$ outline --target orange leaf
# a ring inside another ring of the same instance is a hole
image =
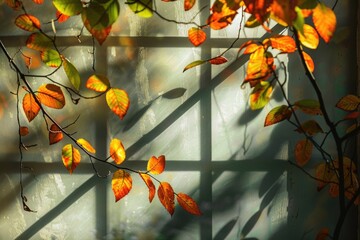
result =
[[[268,45],[275,49],[277,49],[285,53],[291,53],[296,51],[296,44],[293,38],[289,36],[278,35],[264,40],[263,43],[264,45]]]
[[[324,40],[327,44],[329,42],[335,32],[337,20],[336,22],[336,16],[332,9],[320,2],[317,6],[313,11],[313,22],[316,29],[319,34]]]
[[[119,169],[113,174],[112,183],[112,189],[115,196],[115,202],[117,202],[118,201],[129,193],[132,187],[132,180],[131,175],[127,172],[123,170]]]
[[[243,54],[250,54],[254,52],[260,48],[262,48],[262,46],[257,43],[252,41],[251,39],[250,41],[249,41],[245,43],[240,46],[239,52],[243,49],[245,48],[245,52],[244,50]]]
[[[191,197],[184,193],[178,193],[176,198],[180,206],[185,210],[190,213],[194,215],[202,215],[202,214],[197,204]]]
[[[109,149],[111,158],[114,159],[114,160],[116,164],[120,164],[124,161],[126,157],[126,153],[124,147],[122,143],[119,139],[114,138],[114,139],[111,140]]]
[[[237,9],[239,9],[242,4],[242,1],[232,1],[216,0],[213,5],[211,9],[212,13],[207,20],[207,23],[212,29],[217,30],[224,28],[230,24],[231,24],[233,20],[237,14]],[[232,3],[232,5],[228,7],[228,3]]]
[[[143,173],[139,173],[139,174],[147,186],[149,190],[149,202],[151,203],[155,195],[155,186],[149,175]]]
[[[56,11],[56,18],[57,18],[59,23],[62,23],[66,21],[71,17],[69,16],[64,14],[57,10]]]
[[[78,145],[79,144],[87,151],[94,154],[95,152],[96,154],[96,151],[88,141],[82,138],[81,138],[77,140]]]
[[[298,32],[298,36],[300,41],[304,46],[309,48],[311,49],[315,49],[318,47],[319,41],[319,37],[315,29],[311,26],[307,24],[304,24],[303,26],[303,30],[304,34]]]
[[[349,94],[344,97],[340,99],[336,105],[336,107],[345,111],[353,111],[357,110],[358,107],[360,103],[360,97],[358,96]]]
[[[63,134],[61,130],[54,124],[52,124],[50,128],[49,135],[49,144],[51,145],[56,143],[62,140],[63,138]]]
[[[110,88],[106,93],[106,100],[109,107],[120,119],[123,119],[127,112],[130,104],[130,101],[127,93],[123,90],[115,88]]]
[[[174,192],[170,184],[166,182],[161,182],[157,192],[158,193],[158,197],[161,203],[169,213],[171,215],[173,215],[175,209],[175,205],[174,201],[175,197],[174,196]]]
[[[293,1],[285,0],[274,0],[271,6],[271,10],[273,14],[287,24],[287,25],[292,26],[293,21],[296,19],[297,15],[296,10],[295,12],[295,7],[297,4],[297,0],[291,0]]]
[[[310,72],[313,72],[315,67],[315,65],[310,55],[308,54],[304,51],[302,51],[302,53],[304,57],[305,62]]]
[[[360,112],[352,112],[348,114],[343,118],[348,120],[351,119],[356,119],[360,116]]]
[[[39,4],[41,4],[45,1],[43,0],[33,0],[34,3]]]
[[[62,150],[62,160],[64,165],[69,172],[71,175],[73,171],[77,166],[80,162],[81,158],[80,152],[70,144],[68,144],[64,146]]]
[[[27,38],[26,45],[29,48],[40,51],[45,51],[52,47],[53,45],[52,40],[43,34],[39,32],[35,32],[37,33],[33,33]]]
[[[96,75],[96,74],[89,77],[86,83],[86,87],[89,89],[99,92],[105,92],[110,87],[110,83],[107,77],[103,75]]]
[[[33,32],[38,31],[40,28],[40,22],[35,16],[27,14],[22,14],[15,19],[15,22],[16,26],[26,31]]]
[[[213,58],[207,61],[210,63],[214,65],[220,65],[227,62],[228,61],[225,57],[219,56],[214,58]]]
[[[37,115],[40,110],[40,106],[36,103],[35,99],[31,93],[26,93],[24,96],[22,103],[24,112],[29,122],[31,122]]]
[[[292,114],[292,111],[287,108],[289,107],[285,105],[281,105],[272,109],[266,116],[264,126],[269,126],[290,118]]]
[[[274,0],[244,0],[244,2],[246,6],[246,11],[251,14],[257,19],[259,23],[262,23],[268,19],[270,7]]]
[[[157,158],[158,157],[153,156],[148,160],[147,167],[147,171],[151,173],[152,174],[156,174],[154,175],[160,174],[164,171],[165,167],[165,157],[166,156],[162,155]]]
[[[24,126],[22,126],[19,128],[19,132],[21,136],[25,136],[29,134],[29,130],[28,127]]]
[[[324,228],[320,230],[316,236],[316,239],[314,240],[326,240],[329,236],[329,230],[328,228]]]
[[[307,139],[303,139],[303,140],[298,141],[295,147],[295,156],[297,164],[301,167],[302,167],[310,160],[313,149],[313,143]]]
[[[194,27],[193,27],[188,30],[188,38],[190,41],[194,46],[198,46],[202,44],[206,39],[206,34],[202,29]]]
[[[197,0],[184,0],[184,10],[187,11],[189,10],[195,5],[196,1]]]
[[[65,103],[65,98],[61,89],[59,86],[52,84],[44,84],[39,87],[38,90],[37,96],[40,102],[45,105],[51,108],[58,109],[60,109],[64,107]]]
[[[14,10],[18,11],[19,10],[21,9],[22,5],[22,1],[18,0],[4,0],[5,3]]]

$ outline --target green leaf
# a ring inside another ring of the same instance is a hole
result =
[[[61,13],[68,16],[72,16],[77,15],[81,13],[83,9],[83,5],[81,0],[53,0],[53,3],[57,10]]]
[[[86,85],[87,88],[93,90],[97,92],[105,92],[110,87],[110,83],[107,77],[103,75],[95,74],[88,78]]]
[[[42,51],[40,55],[42,60],[47,66],[52,67],[60,67],[62,63],[62,60],[60,55],[58,52],[58,51],[51,49],[46,49],[48,50]]]
[[[22,14],[15,19],[15,24],[20,28],[26,31],[34,32],[39,30],[40,28],[40,21],[35,16],[27,14]]]
[[[292,114],[292,111],[287,108],[289,107],[285,105],[281,105],[272,109],[267,115],[265,119],[265,123],[264,126],[269,126],[290,118]]]
[[[269,82],[264,81],[260,81],[254,88],[250,96],[250,108],[253,110],[257,110],[263,108],[270,100],[271,93],[273,92],[273,88]]]
[[[295,7],[295,10],[297,14],[297,16],[293,23],[293,25],[297,31],[298,31],[302,34],[304,34],[304,30],[303,27],[305,23],[304,17],[300,8],[299,7]]]
[[[153,13],[153,0],[128,0],[126,3],[134,13],[143,18],[148,18],[152,17]]]
[[[304,99],[306,100],[302,100],[295,102],[294,106],[297,108],[298,108],[304,112],[305,113],[312,115],[322,115],[322,113],[320,107],[320,103],[316,100],[308,99]]]
[[[73,171],[77,166],[80,162],[81,158],[80,152],[76,148],[71,145],[73,144],[68,144],[64,146],[62,150],[62,160],[64,165],[69,172],[71,175]]]
[[[309,120],[305,122],[300,125],[302,126],[295,130],[300,133],[306,132],[308,135],[312,136],[318,133],[322,133],[323,131],[319,124],[314,120]]]
[[[198,60],[196,61],[195,61],[189,64],[184,68],[183,72],[187,71],[187,70],[202,64],[206,63],[207,61],[202,60]]]
[[[80,76],[78,71],[74,66],[74,65],[70,63],[67,59],[63,59],[63,67],[66,74],[69,80],[73,86],[76,90],[79,90],[81,81]]]
[[[32,33],[28,38],[26,42],[26,46],[29,48],[40,51],[45,51],[49,49],[53,46],[52,40],[43,34],[41,33]]]

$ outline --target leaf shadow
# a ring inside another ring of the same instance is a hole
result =
[[[218,231],[213,240],[221,240],[226,239],[226,238],[232,230],[237,222],[238,220],[238,218],[236,218],[231,220],[227,223]]]

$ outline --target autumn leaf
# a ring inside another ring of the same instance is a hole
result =
[[[246,72],[247,74],[245,78],[244,82],[249,82],[254,81],[254,80],[258,82],[261,80],[266,80],[271,74],[274,68],[274,59],[271,53],[269,52],[265,52],[265,50],[262,46],[261,48],[259,48],[254,52],[250,55],[250,58],[248,63]]]
[[[128,95],[125,91],[117,88],[110,88],[106,93],[106,100],[108,105],[112,112],[113,112],[122,120],[126,114],[129,108],[130,102]]]
[[[251,94],[250,95],[250,108],[253,110],[257,110],[262,108],[270,101],[270,97],[273,91],[273,88],[269,82],[264,81],[260,81],[254,88]]]
[[[311,57],[311,56],[304,51],[302,51],[303,56],[306,64],[310,72],[314,72],[315,66],[315,65],[312,58]]]
[[[29,122],[30,122],[36,117],[40,110],[40,106],[36,103],[35,99],[31,93],[26,93],[24,96],[22,103],[24,112]]]
[[[77,143],[81,145],[84,149],[90,153],[94,154],[95,152],[96,154],[96,151],[88,141],[82,138],[81,138],[77,140]]]
[[[226,27],[230,24],[231,24],[233,20],[237,14],[237,10],[239,9],[242,4],[242,1],[230,1],[216,0],[213,4],[211,9],[212,13],[208,18],[207,20],[207,24],[214,30],[218,30]]]
[[[259,43],[252,41],[254,40],[249,40],[251,41],[248,41],[241,45],[239,49],[239,53],[242,49],[246,48],[245,49],[243,53],[244,54],[250,54],[254,52],[260,48],[263,48],[263,46],[258,44]]]
[[[83,5],[81,0],[54,0],[52,1],[54,5],[59,12],[68,16],[72,16],[77,15],[81,13],[83,9]]]
[[[191,9],[192,9],[193,5],[194,6],[196,2],[196,0],[184,0],[184,10],[187,11]]]
[[[110,87],[110,83],[107,77],[103,75],[95,74],[91,76],[90,76],[87,81],[86,83],[86,87],[97,92],[105,92]]]
[[[323,133],[323,131],[319,124],[314,120],[309,120],[301,124],[301,128],[296,129],[297,132],[302,133],[304,132],[310,136],[312,136],[318,133]]]
[[[315,29],[311,26],[307,24],[304,24],[303,29],[303,33],[299,32],[298,31],[298,36],[300,41],[302,45],[311,49],[316,49],[318,46],[319,42],[319,38],[318,34]]]
[[[58,51],[52,49],[48,49],[44,51],[41,51],[40,55],[41,59],[47,66],[52,67],[56,67],[56,68],[61,66],[62,62],[62,58]]]
[[[39,4],[43,4],[44,0],[33,0],[34,3]]]
[[[126,3],[132,11],[140,17],[144,18],[148,18],[152,17],[153,13],[153,0],[128,0]]]
[[[151,173],[152,174],[156,174],[154,175],[160,174],[164,171],[165,167],[165,157],[166,156],[162,155],[158,157],[153,156],[148,160],[147,167],[147,171]]]
[[[178,193],[176,196],[177,201],[182,208],[188,212],[194,215],[202,215],[202,214],[196,202],[191,197],[184,193]]]
[[[252,15],[246,20],[245,25],[245,27],[248,28],[254,28],[260,26],[261,26],[262,23],[259,22],[254,15]]]
[[[115,198],[115,202],[119,201],[121,199],[129,193],[132,188],[132,180],[131,175],[127,172],[121,169],[119,169],[113,174],[112,181],[112,188]]]
[[[335,31],[336,27],[336,16],[332,9],[328,7],[324,4],[320,2],[317,6],[313,11],[313,22],[316,29],[319,34],[323,39],[326,43],[328,43],[332,37]]]
[[[359,107],[360,101],[360,97],[358,96],[349,94],[343,97],[337,102],[336,107],[345,111],[355,111]]]
[[[212,58],[208,60],[209,63],[213,65],[220,65],[226,63],[228,61],[225,57],[219,56],[218,57]]]
[[[38,31],[40,28],[40,21],[35,16],[27,14],[22,14],[15,19],[15,25],[20,28],[26,31],[33,32]]]
[[[65,105],[65,98],[63,93],[60,87],[56,85],[52,84],[44,84],[39,87],[37,92],[37,96],[39,100],[42,104],[51,108],[58,109],[62,109]]]
[[[73,144],[68,144],[64,146],[62,150],[62,160],[64,165],[69,172],[71,174],[78,165],[80,163],[81,157],[80,153],[76,148],[71,145]]]
[[[183,70],[183,72],[187,71],[187,70],[202,64],[206,63],[206,61],[202,60],[197,60],[187,65]]]
[[[77,90],[79,90],[81,82],[80,75],[78,71],[73,64],[68,61],[67,59],[63,59],[63,68],[69,80],[73,87]]]
[[[268,19],[269,15],[270,7],[274,0],[264,0],[258,1],[250,0],[244,0],[244,4],[245,2],[247,12],[251,14],[256,18],[259,23],[262,23]]]
[[[28,38],[26,42],[26,46],[29,48],[40,51],[45,51],[52,47],[53,45],[52,40],[43,34],[38,32],[34,33],[32,33]]]
[[[287,108],[289,107],[285,105],[281,105],[272,109],[266,116],[264,126],[269,126],[278,123],[282,121],[290,118],[292,114],[292,111]]]
[[[62,13],[57,10],[56,13],[56,17],[59,23],[62,23],[66,21],[71,17]]]
[[[147,186],[149,190],[149,202],[151,203],[155,195],[155,190],[156,192],[155,185],[153,183],[153,182],[150,177],[150,176],[144,173],[139,173],[140,176],[143,180]]]
[[[312,115],[322,115],[322,113],[320,107],[320,103],[316,100],[308,99],[304,99],[306,100],[301,100],[294,103],[295,109],[299,108],[301,110],[305,113]]]
[[[353,119],[357,119],[360,115],[360,112],[352,112],[348,114],[342,119],[350,120]]]
[[[317,190],[319,191],[321,190],[328,184],[335,174],[335,172],[333,168],[331,168],[329,163],[320,163],[316,168],[315,175],[316,179],[320,179],[318,180],[317,181]]]
[[[20,126],[19,130],[19,134],[22,136],[27,136],[29,134],[29,130],[28,127],[24,126]]]
[[[166,182],[161,182],[157,191],[158,197],[161,203],[169,213],[171,215],[173,215],[175,209],[175,205],[174,201],[175,197],[174,196],[174,192],[170,184]]]
[[[18,0],[4,0],[5,3],[11,8],[16,11],[20,10],[22,6],[22,1]]]
[[[278,35],[273,37],[265,39],[263,42],[263,45],[267,46],[267,45],[272,47],[272,48],[280,50],[282,52],[287,53],[291,53],[296,51],[296,44],[293,38],[289,36]]]
[[[317,234],[315,240],[324,240],[328,239],[329,235],[329,229],[327,228],[322,228]]]
[[[52,124],[49,131],[49,144],[51,145],[61,141],[63,138],[63,134],[61,130],[56,124]]]
[[[313,144],[310,140],[306,139],[305,139],[298,141],[295,146],[295,156],[297,164],[301,167],[303,167],[310,160],[313,149]]]
[[[111,140],[109,149],[111,158],[114,159],[114,160],[116,164],[120,164],[124,161],[126,157],[126,153],[124,147],[122,143],[119,139],[114,138],[114,139]]]
[[[291,26],[295,19],[296,19],[297,15],[295,8],[297,4],[297,0],[291,0],[293,1],[285,0],[274,0],[272,1],[271,10],[272,14],[273,14],[276,16],[288,25]]]
[[[196,47],[202,44],[206,39],[206,34],[202,29],[194,27],[193,27],[188,30],[188,38],[191,43]]]

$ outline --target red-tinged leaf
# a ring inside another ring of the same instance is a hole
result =
[[[273,2],[271,6],[271,12],[276,16],[288,25],[291,26],[292,26],[293,23],[297,16],[295,9],[296,6],[298,1],[296,0],[288,1],[290,0],[273,0]]]
[[[111,140],[109,149],[111,158],[114,159],[114,160],[116,164],[120,164],[124,161],[126,157],[126,153],[124,147],[122,143],[119,139],[114,138],[114,139]]]
[[[26,93],[24,96],[22,103],[24,112],[29,122],[30,122],[36,117],[40,110],[40,106],[36,103],[35,99],[31,93]]]
[[[250,82],[255,81],[255,83],[259,82],[261,80],[265,81],[272,73],[272,72],[275,68],[274,62],[274,58],[270,52],[265,52],[265,49],[262,47],[258,49],[255,52],[250,55],[250,58],[248,63],[246,72],[247,74],[245,79],[244,82]],[[257,84],[252,84],[253,87]]]
[[[43,4],[44,0],[33,0],[34,3],[39,4]]]
[[[296,129],[297,132],[302,133],[304,132],[309,135],[312,136],[318,133],[323,133],[323,131],[319,124],[314,120],[309,120],[301,124],[301,128]]]
[[[343,118],[349,120],[353,119],[357,119],[360,115],[360,112],[352,112],[348,114]]]
[[[322,229],[317,233],[316,238],[315,240],[324,240],[329,239],[329,230],[328,228],[324,228]]]
[[[27,14],[22,14],[15,19],[15,22],[16,26],[26,31],[33,32],[38,31],[40,28],[40,21],[35,16]]]
[[[151,203],[155,195],[156,189],[154,184],[149,175],[143,173],[139,173],[139,174],[147,186],[149,190],[149,202]]]
[[[273,91],[273,88],[269,82],[261,81],[254,87],[254,88],[250,96],[250,100],[249,98],[250,104],[250,108],[253,110],[257,110],[262,108],[267,105],[267,104],[270,100],[271,95]]]
[[[166,156],[162,155],[158,157],[153,156],[148,160],[147,167],[147,171],[155,175],[160,174],[164,171],[165,167],[165,157]]]
[[[108,105],[112,112],[113,112],[122,120],[126,114],[128,110],[130,105],[130,101],[127,93],[123,90],[115,88],[110,88],[106,93],[106,100]]]
[[[166,182],[161,182],[157,191],[158,197],[161,203],[169,213],[171,215],[173,215],[175,209],[175,205],[174,200],[175,199],[174,192],[170,184]]]
[[[64,146],[62,150],[62,160],[64,165],[69,172],[71,174],[78,165],[80,163],[81,157],[80,152],[74,147],[70,144],[68,144]]]
[[[254,52],[260,48],[262,48],[264,47],[258,44],[259,43],[254,42],[251,40],[245,43],[240,46],[239,53],[242,49],[246,48],[245,49],[243,53],[244,54],[250,54]]]
[[[217,30],[224,28],[230,24],[231,24],[233,20],[237,14],[237,10],[243,5],[243,1],[230,1],[216,0],[213,4],[211,9],[212,13],[207,20],[207,23],[212,29]]]
[[[41,52],[40,55],[41,59],[46,65],[50,67],[54,67],[56,68],[61,66],[62,62],[62,58],[58,51],[52,49],[48,49],[46,50]]]
[[[313,72],[315,68],[315,64],[314,64],[313,60],[310,55],[303,51],[302,52],[302,53],[304,57],[305,62],[310,72]]]
[[[83,10],[83,4],[81,0],[54,0],[52,1],[54,5],[59,12],[68,16],[72,16],[80,14]]]
[[[196,0],[184,0],[184,10],[187,11],[191,9],[192,9],[196,2]]]
[[[56,85],[52,84],[44,84],[39,87],[37,92],[37,96],[39,100],[42,104],[51,108],[58,109],[62,109],[65,105],[65,98],[63,93],[60,87]]]
[[[296,44],[293,38],[289,36],[278,35],[264,40],[263,43],[264,45],[268,45],[275,49],[277,49],[285,53],[291,53],[296,51]]]
[[[290,118],[292,114],[292,111],[287,108],[289,107],[285,105],[281,105],[272,109],[266,116],[264,126],[269,126],[278,123],[282,121]]]
[[[344,97],[340,99],[336,105],[336,107],[345,111],[354,111],[358,109],[360,102],[360,97],[358,96],[349,94]]]
[[[132,180],[131,175],[127,172],[123,170],[119,169],[113,174],[112,181],[112,188],[115,198],[115,202],[117,202],[128,194],[132,188]]]
[[[82,138],[81,138],[77,140],[77,143],[81,145],[84,149],[90,153],[94,154],[95,152],[96,154],[96,151],[88,141]]]
[[[56,13],[56,17],[59,23],[62,23],[66,21],[71,17],[62,13],[57,10]]]
[[[206,34],[202,29],[194,27],[193,27],[188,30],[188,38],[191,43],[195,46],[198,46],[202,44],[206,39]]]
[[[294,103],[295,108],[299,108],[301,110],[305,113],[312,115],[322,115],[322,113],[320,107],[320,103],[316,100],[308,99],[304,99],[306,100],[301,100]]]
[[[108,90],[109,87],[110,89],[110,83],[107,77],[103,75],[96,74],[89,77],[86,83],[86,87],[97,92],[104,92]]]
[[[320,191],[329,183],[335,174],[335,172],[333,168],[329,166],[331,165],[326,163],[322,163],[318,165],[315,172],[315,178],[318,179],[317,182],[317,190]]]
[[[213,58],[207,61],[210,63],[214,65],[220,65],[226,63],[228,61],[225,57],[219,56],[214,58]]]
[[[303,34],[299,32],[298,31],[298,36],[300,41],[302,45],[311,49],[316,49],[318,46],[319,42],[319,38],[318,34],[315,29],[311,26],[307,24],[304,24],[303,27]]]
[[[301,167],[302,167],[308,163],[311,158],[312,153],[313,149],[313,144],[310,140],[306,139],[305,139],[298,141],[295,146],[295,156],[297,164]]]
[[[323,39],[326,43],[328,43],[332,37],[335,31],[337,22],[336,20],[336,16],[332,9],[328,7],[324,4],[320,2],[314,10],[313,8],[313,22],[316,29],[319,34]]]
[[[26,46],[29,48],[40,51],[45,51],[52,47],[53,45],[52,40],[43,34],[38,32],[34,33],[32,33],[28,38],[26,42]]]
[[[182,208],[188,212],[194,215],[202,215],[202,214],[196,202],[191,197],[184,193],[178,193],[176,197],[177,201]]]
[[[187,70],[202,64],[206,63],[207,61],[202,60],[198,60],[196,61],[195,61],[189,64],[184,68],[183,72],[187,71]]]
[[[63,138],[63,134],[59,127],[57,125],[53,124],[52,124],[50,128],[49,135],[49,144],[51,145],[61,141]]]
[[[29,134],[29,130],[28,127],[24,126],[20,126],[19,131],[19,133],[21,136],[25,136]]]
[[[5,3],[14,10],[18,11],[21,10],[22,5],[22,1],[18,0],[4,0]]]
[[[261,23],[265,22],[268,19],[269,15],[270,7],[274,0],[255,0],[257,1],[251,0],[244,0],[244,4],[245,2],[247,12],[251,14]]]
[[[81,80],[80,75],[78,71],[73,64],[68,61],[67,59],[63,59],[63,68],[69,80],[73,87],[77,90],[79,90],[81,82]]]

